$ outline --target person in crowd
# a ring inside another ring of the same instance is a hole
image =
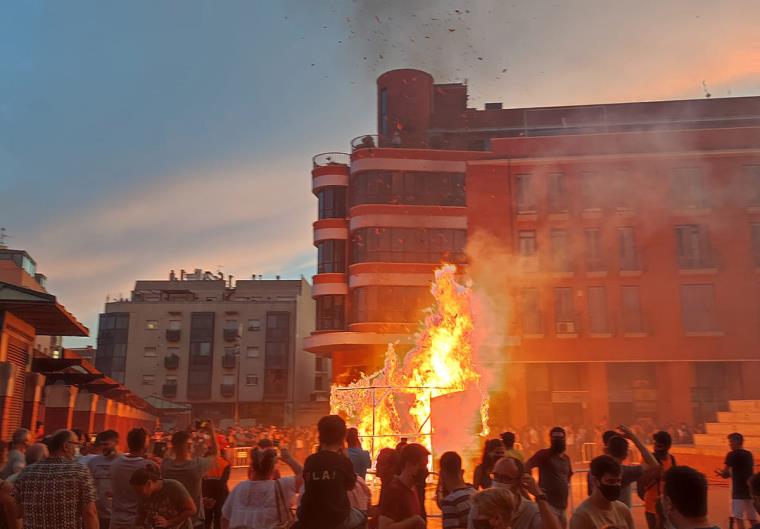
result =
[[[356,479],[356,483],[353,489],[347,491],[347,493],[351,507],[360,511],[367,517],[369,516],[370,505],[371,501],[372,493],[366,482],[361,476],[357,475]]]
[[[519,460],[524,463],[525,459],[523,453],[515,448],[516,437],[515,433],[510,431],[505,431],[500,436],[505,448],[505,453],[503,454],[507,457],[512,457]]]
[[[748,520],[751,526],[758,522],[758,516],[752,504],[748,481],[754,472],[753,454],[743,448],[744,440],[742,433],[734,432],[727,436],[730,449],[725,458],[724,468],[716,471],[717,475],[725,479],[731,478],[731,512],[730,516],[733,529],[744,529],[744,520]]]
[[[202,493],[205,516],[205,529],[220,529],[221,525],[221,509],[225,502],[229,492],[228,483],[231,471],[231,464],[226,458],[225,449],[220,449],[219,453],[214,457],[214,461],[202,482]],[[217,437],[217,444],[219,441],[219,437]]]
[[[516,509],[517,499],[514,493],[509,490],[498,488],[491,488],[476,493],[472,497],[472,505],[473,515],[471,518],[471,526],[475,529],[510,529],[514,515]]]
[[[381,484],[379,496],[378,507],[382,502],[385,491],[396,475],[396,469],[399,465],[399,454],[395,449],[389,448],[383,448],[378,453],[376,461],[376,475],[380,480]]]
[[[347,454],[353,465],[355,473],[364,480],[366,479],[367,470],[372,466],[370,455],[368,451],[363,449],[359,437],[357,428],[348,428],[346,438],[346,443],[348,447]]]
[[[222,529],[238,527],[253,527],[263,529],[270,529],[281,526],[290,518],[289,509],[298,491],[303,483],[303,467],[292,457],[287,449],[282,448],[279,458],[293,470],[293,476],[276,479],[274,477],[278,455],[274,448],[256,448],[251,451],[250,479],[240,483],[231,491],[222,508]]]
[[[162,478],[152,461],[134,472],[130,478],[129,483],[134,489],[139,498],[139,510],[136,526],[175,529],[192,529],[192,517],[196,514],[197,508],[192,498],[182,483],[176,480]]]
[[[20,475],[24,468],[48,457],[49,457],[49,449],[47,445],[42,443],[32,443],[27,449],[25,453],[25,466],[20,468],[18,472],[8,477],[6,481],[11,485],[13,485]]]
[[[456,452],[450,451],[443,454],[440,459],[439,466],[439,482],[436,500],[442,514],[442,529],[466,529],[470,510],[470,498],[476,491],[473,486],[464,482],[464,472],[461,457]]]
[[[213,429],[213,424],[209,422],[207,426],[202,429],[202,435],[211,442],[208,455],[200,457],[193,457],[193,445],[191,433],[183,430],[173,434],[171,441],[174,458],[165,458],[161,465],[161,474],[164,478],[176,480],[182,483],[196,505],[196,512],[193,516],[193,527],[197,528],[204,525],[204,518],[201,500],[202,496],[202,481],[204,477],[215,462],[215,457],[218,452],[217,439]]]
[[[13,485],[6,480],[0,479],[0,528],[5,529],[21,529],[21,520],[17,518],[17,507],[13,492]],[[4,443],[0,443],[0,446],[5,447]]]
[[[491,487],[491,479],[490,475],[494,465],[497,460],[506,455],[505,446],[501,439],[489,439],[485,443],[481,461],[475,468],[473,476],[473,484],[476,489],[485,489]]]
[[[691,467],[674,465],[665,472],[663,479],[662,508],[664,516],[675,529],[719,529],[716,525],[710,523],[708,516],[708,488],[705,476]]]
[[[649,529],[657,529],[663,526],[664,518],[660,500],[664,483],[661,477],[672,467],[677,465],[674,457],[669,452],[672,445],[672,437],[668,432],[661,430],[653,434],[654,450],[654,456],[658,464],[658,468],[648,475],[643,478],[639,483],[639,490],[643,491],[643,495],[645,510],[645,515]]]
[[[539,469],[539,487],[545,491],[549,503],[563,528],[567,525],[566,512],[568,501],[570,479],[573,473],[571,461],[566,453],[566,437],[564,429],[560,427],[554,427],[549,431],[550,444],[549,448],[542,449],[535,453],[526,463],[526,472],[530,473],[534,467]]]
[[[610,526],[625,529],[634,529],[634,524],[630,509],[619,500],[622,487],[622,469],[619,463],[609,455],[602,455],[593,459],[590,465],[590,472],[594,484],[592,494],[577,507],[570,520],[570,529],[602,529]]]
[[[346,425],[344,420],[335,414],[321,417],[317,426],[319,434],[319,450],[307,458],[304,465],[304,491],[298,513],[298,519],[302,526],[308,529],[353,529],[364,525],[367,519],[361,511],[351,508],[347,492],[355,487],[356,477],[351,461],[343,454],[346,434]]]
[[[406,445],[400,454],[400,459],[402,470],[387,487],[379,508],[379,529],[424,529],[426,522],[422,515],[422,508],[416,486],[419,481],[428,475],[428,460],[430,453],[424,446],[416,443],[411,443]]]
[[[93,478],[97,496],[96,505],[98,513],[100,529],[109,529],[110,525],[112,496],[111,465],[118,455],[117,447],[119,440],[119,433],[113,430],[106,430],[96,435],[94,448],[96,455],[88,460],[86,465]]]
[[[10,476],[20,471],[25,466],[25,453],[28,447],[33,441],[32,432],[25,428],[19,428],[13,433],[11,443],[11,449],[8,453],[5,465],[0,472],[0,479],[6,479]]]
[[[24,469],[14,485],[14,491],[18,507],[17,511],[18,517],[22,518],[26,529],[98,529],[98,522],[95,487],[89,471],[74,460],[80,442],[79,438],[70,430],[58,430],[50,439],[50,456]]]
[[[112,495],[111,506],[110,529],[130,529],[134,527],[139,513],[139,496],[129,482],[134,472],[145,467],[151,463],[158,472],[158,467],[146,457],[148,449],[149,438],[147,432],[142,428],[136,428],[128,431],[127,438],[128,453],[119,455],[112,461],[110,470]]]
[[[533,477],[525,473],[522,461],[508,456],[496,461],[492,475],[492,488],[507,489],[514,493],[517,501],[511,524],[512,529],[561,529],[558,519],[548,502],[547,497],[539,488]],[[529,498],[533,496],[534,502]]]
[[[754,508],[756,512],[760,515],[760,473],[756,473],[752,475],[748,481],[748,486]],[[760,523],[756,523],[749,529],[760,529]]]

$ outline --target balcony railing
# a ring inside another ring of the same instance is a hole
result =
[[[176,397],[177,393],[177,384],[164,384],[162,388],[162,394],[164,397],[171,398]]]
[[[235,390],[235,385],[233,384],[221,384],[220,387],[220,392],[223,397],[230,397],[234,396]]]
[[[236,357],[233,355],[226,354],[222,356],[222,367],[225,369],[234,369],[236,365]]]
[[[165,357],[164,360],[164,365],[166,369],[174,370],[179,368],[180,359],[178,355],[173,354]]]
[[[329,166],[340,165],[345,166],[350,164],[350,156],[348,153],[336,152],[326,152],[314,156],[312,160],[314,168]]]
[[[234,341],[240,338],[240,333],[239,335],[238,329],[224,329],[223,332],[223,337],[225,341]]]
[[[166,332],[166,338],[167,342],[176,342],[180,341],[181,337],[181,330],[167,329]]]

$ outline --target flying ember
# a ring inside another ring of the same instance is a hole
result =
[[[415,339],[415,345],[404,357],[401,364],[393,345],[389,344],[383,368],[370,375],[362,374],[358,380],[346,386],[333,386],[331,390],[331,412],[342,415],[368,439],[373,456],[382,448],[395,446],[402,436],[433,449],[433,437],[446,434],[435,423],[436,409],[449,413],[446,407],[452,407],[459,424],[467,424],[470,435],[488,434],[488,396],[483,380],[483,373],[475,361],[477,346],[474,330],[475,326],[473,295],[471,289],[457,282],[455,278],[456,269],[455,265],[444,265],[436,271],[431,290],[434,300]],[[463,398],[443,399],[438,397],[457,395]]]

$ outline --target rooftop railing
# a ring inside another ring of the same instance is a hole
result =
[[[326,152],[314,156],[312,160],[314,168],[335,165],[349,165],[350,161],[350,156],[348,153],[336,152]]]

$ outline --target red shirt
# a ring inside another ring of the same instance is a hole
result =
[[[405,485],[401,479],[397,476],[393,480],[385,489],[380,506],[380,515],[390,518],[394,523],[402,521],[415,515],[421,515],[421,508],[417,492],[414,487],[410,488]]]

